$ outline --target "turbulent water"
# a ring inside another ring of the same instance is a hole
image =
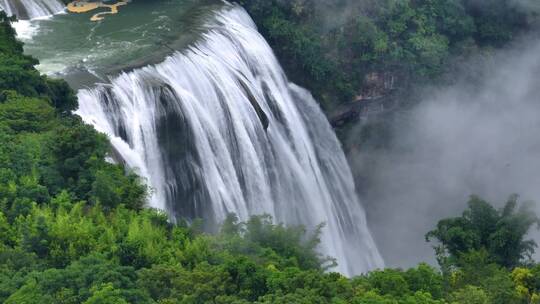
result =
[[[120,70],[162,62],[164,57],[171,53],[171,49],[183,49],[198,37],[199,30],[210,16],[213,10],[223,5],[219,1],[205,0],[154,0],[152,1],[135,1],[121,8],[117,15],[111,16],[100,22],[93,22],[89,19],[95,12],[80,14],[59,14],[51,18],[17,22],[16,27],[19,38],[25,43],[25,52],[39,59],[41,64],[37,68],[44,73],[62,76],[75,88],[91,85],[97,81],[106,81],[108,75],[116,74]]]
[[[289,224],[302,224],[312,228],[321,223],[326,223],[323,233],[321,249],[323,253],[337,258],[339,265],[337,270],[346,274],[356,274],[384,265],[368,230],[364,211],[355,193],[352,176],[339,143],[326,119],[308,92],[288,82],[270,48],[257,31],[249,16],[240,8],[230,7],[218,13],[217,20],[198,42],[186,50],[169,57],[161,64],[146,67],[122,74],[105,84],[78,92],[80,107],[78,114],[101,131],[109,135],[116,150],[123,160],[147,179],[154,192],[151,202],[152,207],[167,210],[173,219],[201,217],[218,224],[232,211],[243,220],[254,214],[271,214],[277,221]]]
[[[0,0],[0,9],[4,10],[8,15],[16,15],[20,19],[31,19],[43,17],[52,15],[61,11],[64,9],[64,5],[60,1],[56,0]]]

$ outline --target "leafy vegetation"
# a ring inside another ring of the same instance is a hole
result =
[[[318,231],[310,235],[301,227],[288,227],[273,224],[268,216],[257,216],[242,224],[233,214],[224,222],[220,234],[210,235],[200,232],[195,225],[172,225],[163,213],[143,208],[147,191],[135,175],[105,161],[109,148],[106,138],[69,113],[76,105],[75,95],[64,82],[41,76],[33,67],[35,60],[22,54],[22,47],[14,38],[9,19],[0,12],[0,187],[0,302],[8,304],[53,303],[117,304],[128,303],[235,303],[284,303],[427,304],[540,303],[540,266],[529,260],[536,243],[525,239],[528,231],[539,220],[524,204],[520,205],[514,197],[499,211],[480,198],[473,197],[462,217],[442,220],[427,236],[440,242],[436,247],[442,270],[423,264],[408,270],[395,269],[379,270],[354,278],[348,278],[330,271],[334,261],[317,253]]]
[[[393,269],[381,270],[350,279],[338,274],[324,271],[324,260],[316,253],[317,233],[307,240],[303,229],[273,225],[268,217],[254,217],[246,223],[239,223],[232,214],[224,224],[221,233],[214,235],[201,234],[193,228],[169,224],[165,215],[153,210],[131,210],[122,205],[106,210],[99,205],[90,206],[85,202],[73,203],[65,192],[47,205],[33,204],[27,214],[11,221],[1,213],[0,222],[0,300],[4,303],[306,303],[410,304],[415,303],[435,304],[452,303],[538,303],[540,287],[540,266],[527,263],[511,268],[495,263],[484,250],[471,249],[457,257],[457,263],[445,273],[425,264],[407,270]],[[480,223],[495,224],[486,213],[470,222],[473,226],[480,227]],[[516,213],[516,218],[525,215]]]
[[[517,210],[517,196],[513,195],[502,210],[497,210],[479,197],[473,196],[468,204],[468,208],[461,217],[448,219],[440,221],[436,229],[426,235],[426,239],[436,238],[442,245],[436,248],[440,258],[445,260],[454,265],[460,261],[460,257],[474,251],[484,252],[488,260],[508,268],[517,267],[523,260],[530,261],[537,245],[533,240],[523,240],[526,234],[534,224],[540,227],[540,221],[533,212],[530,204],[524,204]]]
[[[465,56],[478,50],[502,46],[516,36],[530,28],[538,13],[519,7],[519,1],[505,0],[484,1],[468,0],[385,0],[381,1],[257,0],[239,0],[254,18],[261,32],[267,39],[294,80],[314,92],[325,108],[330,110],[341,102],[349,102],[358,95],[377,95],[392,87],[431,82],[438,79],[447,70],[446,66],[455,58]]]

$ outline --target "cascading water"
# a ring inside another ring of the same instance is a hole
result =
[[[5,11],[9,16],[16,15],[20,19],[31,19],[49,16],[62,11],[64,9],[64,5],[60,1],[56,0],[0,0],[0,9]]]
[[[154,190],[150,206],[168,211],[173,220],[203,218],[214,223],[224,220],[228,213],[234,212],[243,220],[254,214],[271,214],[276,221],[294,225],[301,224],[312,228],[321,223],[327,223],[321,236],[321,251],[338,259],[338,271],[350,275],[381,267],[383,263],[366,224],[365,213],[356,195],[351,173],[339,143],[325,117],[309,93],[289,82],[269,47],[246,12],[237,6],[229,6],[217,14],[216,19],[197,43],[181,53],[177,53],[158,65],[146,67],[122,74],[103,85],[79,91],[80,108],[77,112],[84,120],[109,136],[116,151],[125,162],[147,180]]]

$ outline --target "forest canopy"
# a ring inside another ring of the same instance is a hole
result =
[[[485,5],[477,0],[388,0],[379,1],[328,0],[240,0],[255,20],[261,32],[272,46],[293,80],[311,90],[327,111],[342,103],[351,101],[359,95],[384,94],[386,89],[435,82],[454,64],[460,59],[482,51],[503,46],[538,24],[539,11],[528,7],[526,1],[494,0]]]
[[[202,232],[197,224],[171,224],[162,212],[144,208],[149,191],[135,174],[121,166],[104,161],[110,149],[107,139],[70,112],[78,106],[75,95],[65,82],[40,75],[34,67],[36,60],[24,55],[11,27],[11,19],[0,13],[0,194],[0,302],[8,304],[53,303],[163,303],[307,303],[401,304],[486,303],[540,303],[540,267],[529,259],[536,244],[525,237],[539,219],[513,196],[500,211],[479,197],[472,197],[468,209],[459,217],[442,220],[427,236],[439,242],[436,247],[441,269],[425,264],[407,270],[397,269],[378,270],[353,278],[332,272],[333,259],[317,254],[318,232],[308,233],[304,227],[288,227],[275,223],[267,216],[256,216],[243,223],[231,214],[219,232],[213,235]],[[504,42],[525,24],[515,24],[511,16],[519,12],[507,11],[509,21],[492,24],[473,14],[474,10],[460,2],[421,1],[385,2],[374,8],[383,12],[346,22],[343,27],[321,32],[301,2],[247,1],[247,5],[274,43],[283,42],[278,52],[291,55],[305,72],[306,77],[342,93],[344,97],[354,93],[354,85],[363,78],[355,72],[384,67],[422,77],[439,73],[442,63],[462,43],[472,40],[475,45],[495,45]],[[329,45],[341,45],[346,33],[356,42],[339,50],[359,54],[350,67],[342,69],[342,63],[327,57]],[[371,33],[365,40],[344,27]],[[324,82],[325,77],[334,73],[339,82]],[[439,12],[449,10],[447,18],[439,19]],[[318,43],[318,34],[326,38]],[[340,35],[325,35],[337,31]]]

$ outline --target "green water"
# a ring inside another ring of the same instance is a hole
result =
[[[222,4],[218,1],[174,0],[159,0],[151,1],[135,0],[126,6],[120,6],[118,15],[107,15],[104,21],[96,22],[89,21],[92,15],[105,9],[82,14],[61,14],[49,19],[31,21],[32,33],[30,38],[22,39],[25,43],[25,52],[40,60],[39,70],[44,73],[61,76],[69,81],[76,87],[87,85],[124,70],[162,61],[164,57],[184,47],[198,37],[206,21],[212,16],[212,12]]]

